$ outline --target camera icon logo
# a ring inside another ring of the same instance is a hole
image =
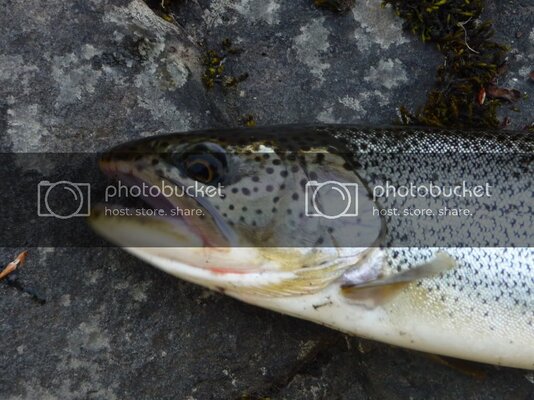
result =
[[[37,202],[37,215],[41,217],[52,217],[60,219],[68,219],[74,217],[86,217],[90,215],[90,183],[76,183],[68,181],[60,181],[52,183],[45,180],[38,183]]]
[[[321,217],[329,219],[336,219],[342,217],[353,217],[358,216],[358,184],[354,183],[343,183],[335,181],[328,181],[320,183],[316,181],[308,181],[305,186],[305,215],[313,217]]]

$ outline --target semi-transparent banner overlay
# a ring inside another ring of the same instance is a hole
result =
[[[273,154],[267,153],[211,154],[183,154],[123,155],[101,161],[98,154],[0,154],[0,181],[2,186],[0,246],[107,246],[113,243],[123,246],[155,246],[332,247],[404,246],[477,247],[532,246],[534,242],[533,156],[529,154],[331,154],[327,153]]]

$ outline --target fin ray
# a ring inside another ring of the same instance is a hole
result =
[[[440,252],[434,258],[427,262],[423,263],[403,272],[389,275],[385,277],[380,277],[366,282],[352,283],[346,280],[342,286],[344,290],[350,288],[357,289],[369,288],[383,286],[396,285],[404,283],[408,283],[422,279],[433,277],[438,274],[450,270],[456,266],[456,261],[446,253]]]

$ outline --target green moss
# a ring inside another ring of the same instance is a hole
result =
[[[225,67],[224,63],[229,55],[236,55],[240,53],[239,49],[233,47],[231,41],[228,39],[224,39],[221,44],[220,50],[208,50],[204,55],[202,59],[202,63],[204,67],[204,71],[202,75],[202,80],[206,88],[211,89],[217,84],[227,88],[233,87],[248,78],[248,74],[244,73],[236,76],[229,74],[225,71]]]
[[[251,114],[245,114],[247,115],[243,115],[241,119],[242,124],[247,127],[255,127],[256,125],[256,120],[255,120],[253,115]]]
[[[202,80],[206,88],[210,89],[214,87],[217,79],[220,79],[224,72],[224,68],[223,61],[224,57],[220,55],[214,50],[208,50],[202,59],[202,63],[204,67],[204,71],[202,76]]]
[[[491,22],[477,22],[483,8],[483,0],[384,0],[382,5],[391,4],[396,13],[405,20],[404,28],[420,38],[424,42],[434,43],[445,58],[443,65],[438,69],[435,85],[428,95],[426,103],[420,110],[412,113],[404,107],[400,109],[402,123],[409,124],[449,127],[499,127],[501,124],[497,117],[497,110],[505,101],[501,99],[481,99],[486,87],[494,82],[502,71],[508,49],[492,40],[494,33]]]

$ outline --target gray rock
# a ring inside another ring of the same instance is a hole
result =
[[[223,0],[183,2],[173,10],[178,25],[166,23],[140,1],[31,1],[4,1],[0,15],[0,143],[4,151],[97,151],[130,139],[161,132],[239,125],[242,114],[252,114],[259,124],[329,122],[384,124],[394,121],[400,103],[415,108],[423,102],[441,58],[437,52],[401,31],[401,23],[389,9],[380,9],[378,1],[359,1],[353,11],[343,16],[315,9],[309,0]],[[12,286],[0,285],[0,336],[0,399],[233,399],[244,395],[289,399],[430,399],[482,398],[487,399],[534,398],[533,376],[523,371],[476,365],[487,377],[482,381],[440,364],[425,355],[343,335],[320,326],[255,308],[165,275],[117,249],[31,248],[27,264],[18,274],[18,283],[47,300],[43,306]],[[502,3],[490,1],[485,14],[493,18],[501,40],[513,47],[506,85],[531,93],[518,114],[505,109],[517,127],[532,121],[534,86],[525,76],[534,68],[534,27],[531,1],[519,0]],[[202,86],[200,56],[207,48],[217,48],[225,37],[243,52],[227,57],[225,68],[231,74],[249,73],[249,78],[234,88],[216,87],[208,93]],[[1,249],[0,260],[9,261],[19,249]]]
[[[96,151],[129,138],[171,130],[184,130],[211,125],[222,118],[206,97],[197,76],[200,70],[198,49],[176,28],[155,15],[140,1],[109,2],[99,1],[65,3],[60,1],[47,3],[46,8],[38,2],[12,2],[4,6],[9,12],[2,14],[3,35],[0,44],[0,79],[2,83],[1,118],[8,124],[2,139],[4,147],[17,151]]]

